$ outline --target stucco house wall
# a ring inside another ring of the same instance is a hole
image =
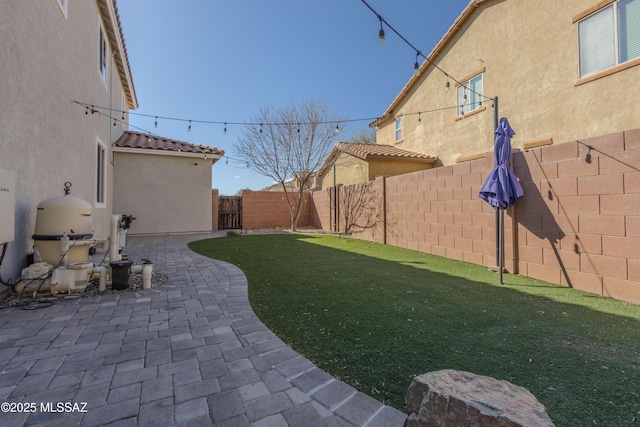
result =
[[[170,154],[153,150],[135,150],[118,148],[114,153],[115,174],[113,182],[114,190],[117,194],[114,203],[114,213],[133,215],[136,219],[131,226],[128,234],[154,234],[210,232],[212,228],[212,207],[211,170],[213,161],[210,155],[206,160],[204,155],[199,156],[174,153]]]
[[[93,223],[97,237],[108,237],[113,198],[112,176],[113,169],[109,160],[111,143],[123,132],[124,126],[119,113],[115,126],[107,114],[85,114],[86,110],[72,100],[124,110],[138,107],[114,4],[109,0],[65,2],[66,8],[57,1],[45,1],[0,1],[0,94],[0,118],[0,168],[15,173],[15,240],[9,244],[1,272],[4,280],[17,279],[26,263],[26,254],[32,251],[34,226],[37,206],[43,200],[64,194],[63,187],[66,180],[72,183],[71,195],[85,200],[93,206]],[[105,199],[103,203],[97,201],[97,148],[99,144],[105,149]],[[101,74],[99,57],[101,28],[107,42],[106,78]]]
[[[537,141],[559,143],[637,128],[640,106],[632,89],[640,78],[640,59],[630,61],[623,67],[615,67],[597,75],[581,79],[579,75],[578,26],[577,19],[611,2],[592,0],[555,1],[473,0],[428,56],[445,74],[426,61],[421,67],[419,75],[412,77],[383,115],[384,119],[371,125],[378,125],[377,142],[383,144],[394,144],[398,147],[432,153],[445,165],[454,164],[461,156],[492,151],[493,147],[494,115],[491,101],[484,100],[482,108],[465,117],[459,116],[457,110],[456,80],[462,82],[478,73],[483,72],[483,94],[490,98],[499,97],[498,116],[507,117],[519,136],[513,148],[520,148]],[[399,142],[395,137],[395,120],[402,117],[402,137]],[[428,111],[446,107],[450,108],[429,113]],[[449,80],[450,90],[445,89]]]

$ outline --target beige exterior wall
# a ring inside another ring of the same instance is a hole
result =
[[[393,176],[417,171],[431,168],[433,165],[430,163],[401,160],[379,159],[370,159],[366,161],[346,153],[342,152],[338,156],[335,162],[335,180],[338,185],[349,185],[367,182],[381,176]],[[322,189],[332,188],[334,185],[334,169],[333,166],[326,170],[322,178]]]
[[[508,118],[516,134],[512,141],[514,148],[521,148],[528,142],[549,138],[558,143],[637,128],[640,109],[635,88],[640,78],[640,66],[636,66],[587,82],[580,82],[578,68],[578,24],[572,22],[575,16],[598,4],[599,0],[575,0],[569,1],[541,0],[537,1],[489,0],[482,3],[462,24],[460,28],[432,60],[443,70],[459,81],[484,69],[484,96],[499,97],[499,116]],[[452,78],[449,92],[445,91],[446,75],[426,64],[416,86],[411,87],[406,98],[391,112],[392,116],[403,116],[403,140],[395,145],[400,148],[432,153],[445,165],[452,164],[461,156],[493,150],[494,113],[489,102],[484,103],[485,110],[462,119],[458,118],[456,108],[421,114],[419,124],[417,112],[456,106],[456,86]],[[395,123],[393,118],[379,125],[377,140],[380,144],[395,144]]]
[[[22,1],[9,0],[0,2],[0,41],[0,115],[2,122],[0,129],[0,168],[14,172],[16,184],[15,241],[9,244],[7,255],[2,266],[2,279],[17,279],[25,262],[25,256],[32,251],[32,241],[37,205],[45,199],[62,195],[65,181],[73,182],[72,195],[88,201],[94,208],[93,224],[98,237],[108,237],[113,196],[112,165],[107,161],[106,176],[106,204],[97,204],[96,189],[97,140],[104,144],[109,160],[111,143],[123,132],[123,125],[99,114],[85,115],[85,109],[71,100],[119,109],[123,109],[123,85],[117,72],[111,47],[108,52],[107,81],[103,81],[99,68],[99,30],[102,22],[98,1],[69,1],[67,13],[63,13],[57,0]]]
[[[399,161],[369,159],[369,163],[370,175],[369,179],[372,180],[378,177],[385,176],[394,176],[432,168],[433,163],[406,161]]]
[[[362,182],[365,182],[371,179],[369,173],[369,166],[366,161],[351,155],[344,153],[339,153],[335,163],[335,182],[339,185],[349,185]],[[322,189],[330,188],[334,186],[334,168],[333,166],[327,169],[327,170],[322,178]]]
[[[133,215],[136,219],[129,230],[129,234],[153,234],[207,232],[212,231],[212,220],[211,159],[204,159],[204,155],[196,156],[180,156],[161,154],[148,154],[128,153],[129,149],[120,149],[114,153],[115,172],[114,177],[114,190],[117,195],[114,202],[114,213]]]

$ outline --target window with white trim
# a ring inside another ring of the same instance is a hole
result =
[[[640,0],[618,0],[578,22],[579,60],[579,67],[580,77],[584,77],[607,69],[631,60],[640,57]]]
[[[458,115],[463,115],[482,107],[483,87],[483,74],[481,73],[458,86],[457,89],[457,95]]]
[[[106,154],[107,152],[106,147],[99,138],[96,138],[96,205],[102,205],[106,203]]]
[[[395,141],[397,142],[402,140],[402,118],[400,117],[395,120]]]
[[[108,57],[107,38],[101,26],[99,32],[99,70],[105,84],[107,80],[107,65]]]

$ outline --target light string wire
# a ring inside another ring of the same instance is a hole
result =
[[[444,70],[426,56],[409,41],[398,31],[383,17],[364,0],[361,0],[364,5],[371,10],[372,14],[373,12],[382,24],[383,23],[399,37],[403,41],[412,49],[416,52],[416,57],[422,56],[427,62],[446,76],[465,89],[487,100],[493,100],[493,97],[488,97],[481,93],[475,91],[466,85],[456,79],[450,74]]]
[[[381,117],[371,117],[351,119],[346,119],[338,121],[308,122],[296,122],[292,123],[282,122],[243,122],[208,120],[197,120],[151,114],[138,113],[89,104],[81,101],[73,100],[72,102],[85,108],[85,114],[98,114],[116,122],[124,124],[131,128],[137,129],[142,133],[157,137],[161,136],[138,126],[132,125],[128,122],[113,115],[113,113],[117,113],[123,117],[126,114],[144,117],[153,118],[155,128],[159,120],[175,121],[187,123],[197,123],[211,125],[225,125],[225,134],[228,125],[245,126],[284,126],[322,124],[336,124],[337,128],[342,123],[347,123],[367,121],[370,122],[381,119]],[[443,107],[407,113],[403,113],[403,116],[418,115],[432,113],[446,110],[459,108],[459,104],[455,106]]]

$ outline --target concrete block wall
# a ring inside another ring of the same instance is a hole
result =
[[[284,192],[263,192],[259,191],[243,190],[242,194],[243,200],[243,229],[248,230],[271,229],[278,228],[287,229],[291,229],[291,218]],[[303,193],[303,199],[301,207],[302,212],[299,217],[297,225],[299,228],[311,226],[311,199],[309,193]],[[289,197],[296,197],[294,194]]]
[[[624,132],[532,150],[514,155],[514,171],[520,178],[525,190],[524,200],[516,206],[518,252],[518,261],[521,274],[623,300],[640,303],[640,216],[640,129]]]
[[[505,268],[510,272],[640,304],[640,158],[640,129],[585,140],[569,142],[513,153],[512,164],[526,195],[504,214],[505,243]],[[369,189],[378,195],[372,199],[381,215],[375,225],[362,231],[353,228],[355,237],[385,243],[490,267],[496,267],[496,212],[478,197],[479,189],[493,166],[493,155],[489,152],[485,158],[394,177],[378,178]],[[313,193],[314,210],[313,225],[328,231],[332,231],[332,204],[326,191]]]

